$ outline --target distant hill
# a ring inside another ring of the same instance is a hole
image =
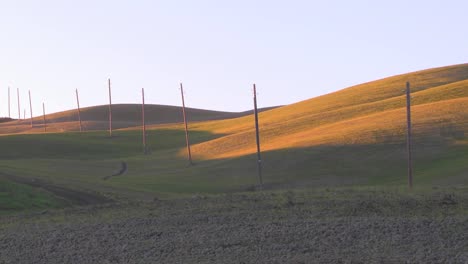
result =
[[[5,117],[1,117],[0,119],[0,123],[3,123],[8,122],[13,120],[13,119]]]
[[[147,125],[180,123],[183,122],[182,111],[181,107],[164,105],[145,105],[145,117]],[[141,116],[141,104],[114,104],[112,108],[113,129],[129,128],[142,125]],[[87,107],[81,109],[81,118],[84,129],[88,131],[108,129],[108,116],[109,110],[108,105],[103,105],[99,106]],[[79,127],[77,110],[67,110],[69,111],[60,112],[46,115],[46,121],[49,133],[50,132],[78,131]],[[0,126],[0,134],[25,133],[38,133],[43,132],[43,117],[36,117],[32,120],[34,125],[32,129],[30,123],[30,119],[21,120],[5,119]],[[253,111],[237,112],[229,112],[215,111],[192,108],[186,108],[187,117],[191,122],[211,120],[228,119],[249,115]],[[275,108],[275,106],[259,110],[263,111]]]

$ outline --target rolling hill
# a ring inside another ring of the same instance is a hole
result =
[[[366,83],[286,106],[266,110],[260,113],[260,124],[265,188],[270,189],[340,186],[385,186],[404,187],[406,183],[406,114],[404,89],[406,81],[411,81],[413,109],[415,184],[416,188],[430,188],[440,186],[467,187],[468,181],[468,63],[404,74]],[[149,155],[143,155],[139,122],[133,120],[139,111],[138,105],[115,105],[115,126],[120,128],[111,139],[104,131],[80,133],[58,133],[0,136],[0,144],[3,150],[0,154],[0,175],[9,175],[10,180],[16,177],[35,179],[70,188],[98,192],[118,197],[137,197],[142,198],[203,193],[234,192],[252,190],[257,183],[255,135],[252,113],[227,113],[190,109],[190,135],[195,166],[187,166],[184,131],[180,119],[180,108],[167,106],[150,106],[148,138]],[[86,126],[99,130],[107,129],[107,106],[82,109]],[[48,116],[48,121],[68,127],[65,131],[78,129],[73,110]],[[129,168],[121,176],[109,177],[119,170],[123,161]],[[12,121],[0,125],[2,133],[14,126]]]
[[[141,104],[112,104],[113,129],[127,128],[141,126]],[[149,104],[145,106],[145,120],[148,125],[155,124],[164,124],[179,123],[183,122],[181,107],[164,105],[153,105]],[[83,130],[87,131],[106,130],[109,128],[108,117],[109,109],[108,105],[102,105],[100,106],[86,107],[81,109],[81,117]],[[47,132],[64,132],[79,131],[78,113],[76,109],[46,115],[46,120]],[[35,133],[42,133],[44,130],[43,116],[33,117],[33,129],[30,125],[30,119],[18,120],[5,119],[4,121],[0,120],[0,134]],[[192,121],[200,121],[226,119],[239,117],[251,114],[251,111],[239,112],[229,112],[215,111],[192,108],[186,108],[187,117]],[[269,107],[260,110],[265,111],[277,107]]]
[[[437,133],[449,126],[466,133],[468,118],[468,64],[433,69],[396,76],[352,87],[333,93],[265,112],[260,114],[260,119],[265,150],[272,150],[293,147],[304,147],[322,144],[332,144],[382,143],[379,134],[391,134],[400,142],[404,140],[406,121],[406,104],[404,90],[406,80],[410,81],[412,86],[412,103],[415,116],[413,124],[420,135],[430,133]],[[210,158],[219,157],[230,157],[255,152],[255,146],[251,116],[243,118],[198,124],[193,128],[229,135],[214,142],[203,143],[195,147],[199,152],[205,156],[209,153]],[[223,146],[219,152],[213,152],[214,145]]]

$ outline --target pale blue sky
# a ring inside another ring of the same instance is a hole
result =
[[[27,89],[32,91],[35,116],[41,112],[41,102],[45,101],[48,112],[75,108],[74,88],[79,88],[82,107],[107,103],[107,78],[111,78],[113,85],[113,102],[118,103],[140,103],[140,89],[144,86],[148,103],[180,105],[178,81],[185,83],[187,106],[214,110],[241,111],[252,108],[251,85],[257,83],[260,107],[293,103],[367,81],[415,70],[468,62],[468,1],[461,0],[427,1],[418,0],[368,1],[310,1],[240,0],[226,1],[204,0],[190,1],[174,0],[170,1],[50,0],[0,0],[0,116],[7,116],[7,86],[12,87],[14,96],[18,86],[22,92],[22,110],[27,104]],[[17,117],[16,96],[12,97],[12,116]]]

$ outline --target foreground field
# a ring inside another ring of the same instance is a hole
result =
[[[144,203],[109,204],[48,211],[37,214],[26,214],[1,218],[0,223],[0,263],[287,263],[466,263],[468,259],[468,197],[466,189],[435,189],[410,194],[396,189],[363,188],[359,189],[330,189],[303,191],[244,193],[210,196],[197,196],[182,199],[160,200]]]

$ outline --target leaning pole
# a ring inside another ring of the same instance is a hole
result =
[[[10,105],[11,105],[10,98],[10,87],[8,87],[8,117],[11,118],[11,114]]]
[[[19,88],[17,88],[17,98],[18,114],[18,120],[21,120],[21,112],[20,107],[21,109],[20,105],[20,101]]]
[[[108,85],[109,101],[109,136],[112,137],[112,105],[111,88],[111,82],[109,78],[108,81]]]
[[[407,152],[408,158],[407,156],[408,162],[408,185],[410,190],[414,189],[413,188],[413,175],[412,154],[412,133],[411,112],[411,99],[410,95],[411,93],[410,88],[410,84],[408,81],[406,84],[406,95],[407,117]]]
[[[193,165],[192,157],[191,152],[189,136],[188,129],[188,121],[186,115],[185,101],[184,96],[183,85],[184,84],[180,83],[180,87],[182,102],[182,111],[184,124],[185,130],[185,136],[186,140],[187,152],[189,163],[189,165]]]
[[[143,151],[145,155],[147,154],[147,150],[146,135],[146,131],[145,114],[145,101],[144,92],[144,88],[142,88],[142,135]]]
[[[76,93],[77,107],[78,116],[79,126],[80,132],[82,132],[82,125],[81,116],[80,105],[79,100],[78,89],[76,89]]]
[[[42,103],[43,109],[43,118],[44,132],[47,132],[46,116],[45,111],[45,104],[44,102]]]
[[[257,85],[253,84],[253,90],[254,110],[255,121],[256,135],[257,155],[257,169],[259,181],[260,186],[259,184],[260,189],[263,189],[262,168],[262,164],[261,153],[260,145],[259,126],[258,118],[257,99],[256,86]]]
[[[29,92],[29,96],[30,112],[30,125],[32,129],[33,127],[33,117],[32,108],[32,104],[31,93],[29,89],[28,94]]]

